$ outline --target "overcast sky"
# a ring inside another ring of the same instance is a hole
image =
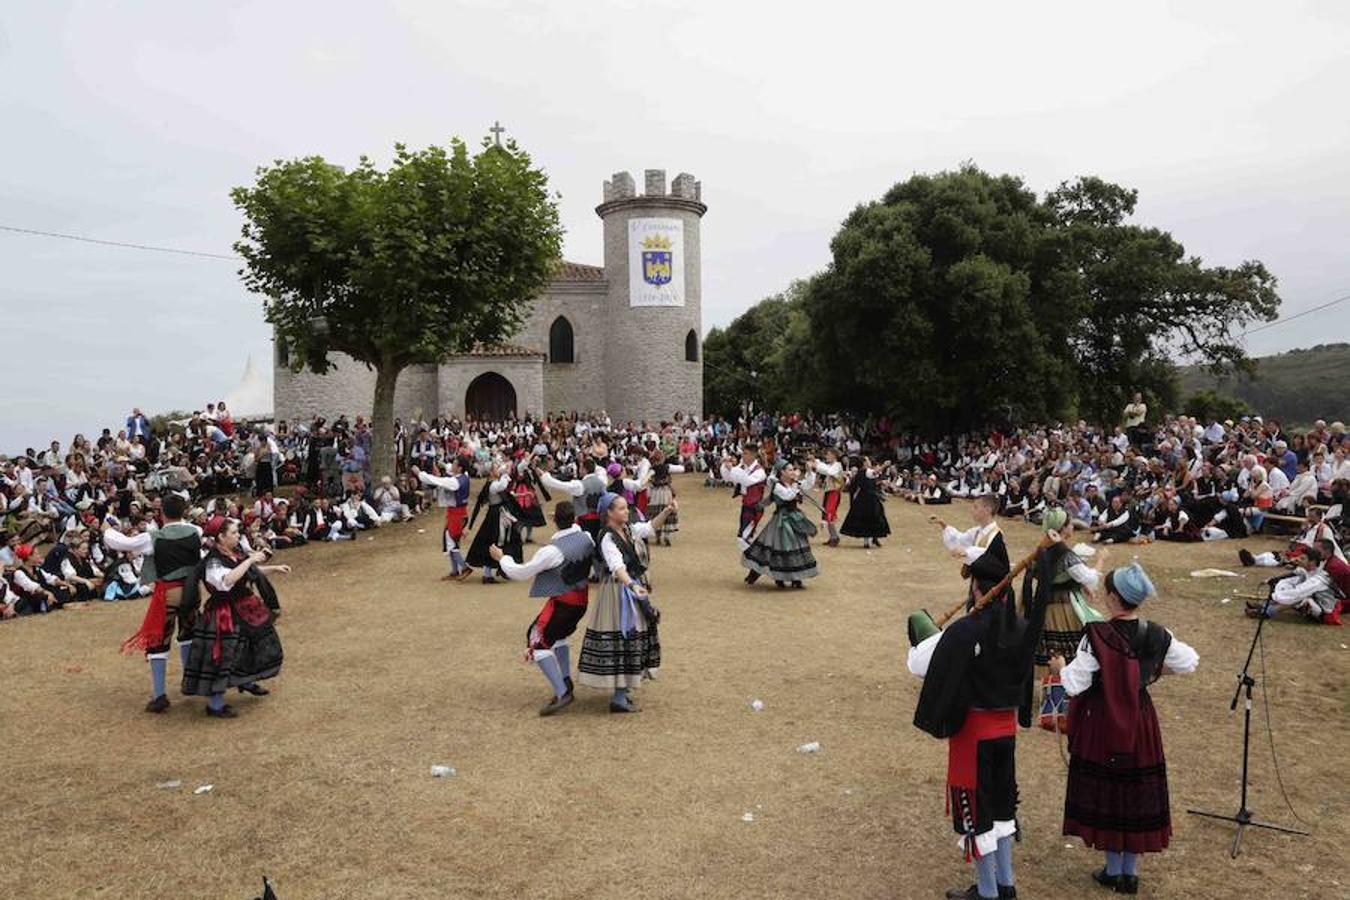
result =
[[[1287,315],[1350,292],[1350,114],[1350,5],[1339,2],[932,3],[532,2],[75,2],[8,3],[0,18],[1,224],[227,254],[241,222],[227,195],[263,162],[313,153],[350,165],[363,152],[385,161],[395,140],[422,147],[458,135],[475,142],[497,118],[548,172],[561,200],[568,259],[601,263],[601,229],[593,209],[610,172],[651,168],[691,172],[703,182],[704,328],[719,324],[827,262],[829,239],[848,210],[915,172],[939,171],[970,160],[991,171],[1020,174],[1039,193],[1079,174],[1096,174],[1140,190],[1138,220],[1164,228],[1211,264],[1261,258],[1279,278]],[[150,412],[202,406],[235,386],[248,355],[270,370],[270,342],[257,299],[241,289],[233,263],[0,233],[0,311],[3,317],[0,449],[9,451],[117,423],[134,403]],[[1350,303],[1251,336],[1257,354],[1350,337]]]

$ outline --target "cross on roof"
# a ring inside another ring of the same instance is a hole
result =
[[[501,147],[501,134],[505,132],[505,128],[501,126],[499,121],[494,121],[494,125],[488,130],[494,134],[495,142],[497,147]]]

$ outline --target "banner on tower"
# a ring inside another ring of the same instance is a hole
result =
[[[630,307],[672,306],[681,307],[685,306],[684,263],[684,237],[682,220],[665,218],[635,218],[628,221]]]

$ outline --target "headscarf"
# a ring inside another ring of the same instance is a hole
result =
[[[615,500],[620,497],[617,493],[606,491],[601,496],[597,503],[597,515],[603,524],[607,519],[607,514],[610,507]]]
[[[1116,569],[1111,574],[1111,581],[1116,593],[1127,606],[1136,607],[1149,597],[1155,594],[1155,587],[1140,564],[1136,562],[1129,566]]]
[[[1044,533],[1058,532],[1068,523],[1069,519],[1067,511],[1061,507],[1055,507],[1048,510],[1043,514],[1042,523],[1042,528]]]

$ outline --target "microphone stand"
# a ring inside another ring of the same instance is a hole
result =
[[[1230,856],[1236,859],[1240,852],[1245,829],[1249,827],[1265,829],[1283,833],[1306,836],[1308,832],[1256,820],[1248,807],[1248,788],[1250,735],[1252,715],[1252,692],[1256,682],[1249,672],[1254,654],[1262,635],[1262,630],[1267,619],[1272,601],[1270,594],[1263,602],[1257,627],[1243,668],[1238,678],[1238,684],[1230,704],[1230,711],[1235,711],[1240,697],[1245,693],[1241,791],[1238,811],[1233,815],[1189,809],[1188,814],[1234,823],[1237,829]]]

